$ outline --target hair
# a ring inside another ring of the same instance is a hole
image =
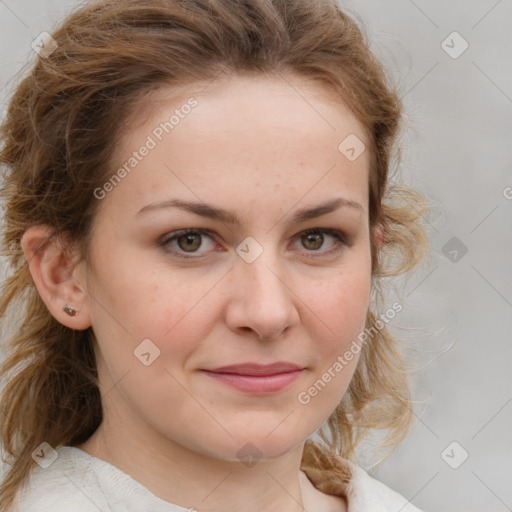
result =
[[[20,248],[20,239],[29,226],[47,224],[53,229],[51,237],[62,242],[62,250],[79,255],[82,261],[90,262],[91,230],[99,202],[92,192],[112,177],[115,151],[123,137],[123,126],[148,94],[161,87],[178,87],[215,79],[222,72],[232,75],[284,73],[322,85],[349,108],[363,126],[369,142],[369,224],[372,235],[379,224],[385,231],[380,248],[371,235],[372,290],[376,294],[367,313],[366,328],[374,331],[362,346],[357,367],[343,399],[318,432],[323,444],[316,464],[328,466],[332,461],[332,452],[356,461],[355,447],[374,429],[386,433],[381,445],[395,449],[409,430],[413,412],[408,379],[407,357],[400,347],[401,343],[386,327],[374,328],[385,304],[383,290],[388,277],[408,274],[431,252],[425,218],[429,211],[429,201],[418,189],[393,181],[391,171],[399,168],[401,150],[397,143],[402,125],[402,106],[398,89],[371,48],[363,27],[334,0],[107,0],[88,3],[69,15],[51,35],[58,45],[50,55],[40,56],[14,90],[0,132],[2,143],[0,158],[3,172],[4,228],[0,247],[9,264],[0,298],[1,331],[6,334],[10,318],[12,331],[2,346],[5,359],[0,369],[4,382],[1,398],[1,441],[10,467],[0,488],[0,510],[6,510],[26,482],[35,463],[30,453],[44,441],[55,447],[84,443],[103,421],[92,329],[74,330],[59,323],[48,310],[34,285],[26,258]]]

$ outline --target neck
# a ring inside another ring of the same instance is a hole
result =
[[[89,440],[77,447],[98,458],[107,461],[133,478],[162,500],[187,508],[208,512],[258,512],[262,510],[269,512],[304,512],[302,489],[310,496],[312,485],[300,468],[304,442],[278,459],[257,461],[254,465],[246,465],[238,461],[227,461],[191,450],[162,436],[153,430],[139,426],[135,429],[127,428],[126,423],[110,423],[105,419]]]

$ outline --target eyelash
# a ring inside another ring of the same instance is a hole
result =
[[[312,228],[300,233],[296,238],[300,240],[301,237],[311,234],[326,234],[331,236],[336,240],[335,247],[336,248],[325,251],[316,250],[307,251],[313,253],[318,253],[318,255],[308,255],[307,258],[315,259],[326,256],[329,256],[342,250],[344,246],[349,246],[346,236],[341,232],[336,230],[324,228]],[[171,242],[185,235],[192,234],[206,235],[213,239],[214,235],[212,231],[205,229],[194,229],[190,228],[171,233],[172,236],[166,236],[158,244],[164,251],[177,257],[177,258],[190,260],[203,258],[200,256],[183,256],[184,253],[168,248]]]

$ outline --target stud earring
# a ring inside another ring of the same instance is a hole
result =
[[[66,305],[66,306],[63,307],[63,310],[70,316],[76,316],[78,315],[78,311],[73,308]]]

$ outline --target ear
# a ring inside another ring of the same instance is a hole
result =
[[[90,317],[87,305],[87,299],[88,295],[83,285],[78,281],[83,278],[80,274],[81,267],[75,264],[78,256],[71,258],[64,252],[62,245],[57,236],[52,236],[53,230],[47,225],[37,225],[27,229],[21,238],[21,246],[27,260],[32,277],[39,294],[53,316],[62,324],[72,329],[83,330],[91,326]],[[64,310],[64,306],[70,306],[80,313],[76,316],[69,316]]]
[[[384,241],[385,233],[383,226],[380,223],[375,229],[375,230],[374,234],[377,247],[380,249],[383,242]]]

